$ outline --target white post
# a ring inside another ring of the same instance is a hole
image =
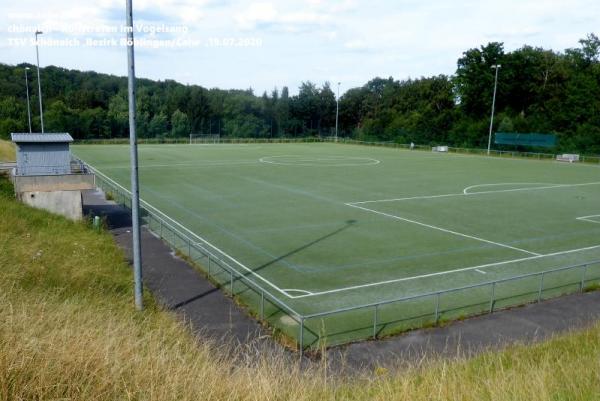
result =
[[[493,127],[494,111],[495,106],[496,94],[498,78],[498,72],[500,67],[501,69],[501,65],[497,64],[490,67],[495,69],[495,78],[493,96],[492,109],[491,114],[491,118],[489,130],[488,146],[487,150],[487,154],[490,155],[491,143],[492,131]]]
[[[28,115],[28,119],[29,133],[32,133],[31,115],[31,111],[29,95],[28,78],[28,76],[27,72],[30,68],[29,67],[25,67],[25,73],[26,89],[27,109]]]
[[[40,121],[41,127],[41,132],[44,133],[43,108],[42,105],[42,93],[41,88],[40,69],[39,60],[38,39],[38,35],[42,34],[44,33],[40,31],[36,31],[35,34],[36,49],[37,67],[38,92],[39,96]]]
[[[336,112],[335,131],[335,142],[339,141],[338,140],[338,130],[339,110],[339,96],[340,82],[338,82],[337,92],[336,105]]]

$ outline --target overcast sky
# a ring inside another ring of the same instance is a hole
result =
[[[400,79],[454,73],[457,60],[465,50],[493,41],[505,42],[505,50],[513,50],[525,44],[558,50],[578,46],[577,40],[592,32],[599,33],[600,0],[460,0],[456,1],[380,0],[292,0],[273,2],[222,0],[133,0],[136,40],[146,40],[136,48],[137,76],[161,80],[168,79],[209,87],[254,89],[256,93],[287,85],[294,94],[302,81],[341,83],[342,90],[362,85],[376,76]],[[78,1],[74,0],[0,0],[0,62],[14,64],[25,62],[35,63],[35,49],[30,41],[36,26],[43,30],[45,43],[40,48],[41,66],[51,65],[122,75],[126,75],[126,51],[118,41],[124,38],[125,0]],[[161,29],[169,32],[141,33],[141,29]]]

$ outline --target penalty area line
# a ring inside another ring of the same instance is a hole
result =
[[[462,193],[456,193],[433,195],[414,196],[412,197],[396,198],[362,201],[345,203],[348,205],[357,205],[371,203],[396,202],[399,201],[431,199],[451,197],[468,196],[499,193],[506,193],[526,191],[531,191],[548,189],[563,188],[586,186],[595,185],[599,185],[600,181],[598,182],[592,182],[573,184],[557,184],[547,185],[539,183],[546,186],[529,187],[508,189],[500,190],[495,190],[471,192],[467,191],[475,187],[498,185],[496,184],[480,184],[464,188]],[[514,184],[515,185],[522,185],[526,183],[502,183],[502,185]]]
[[[515,247],[505,244],[493,241],[467,234],[462,233],[455,231],[409,219],[398,216],[391,214],[382,212],[364,207],[356,205],[357,204],[346,203],[346,205],[383,216],[390,218],[399,220],[422,226],[428,228],[433,229],[457,236],[475,240],[486,243],[514,250],[536,256],[540,256],[541,254],[523,249]]]

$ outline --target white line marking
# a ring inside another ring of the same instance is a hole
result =
[[[292,297],[294,296],[290,296],[289,293],[294,293],[294,292],[303,294],[308,295],[312,295],[313,293],[309,291],[298,289],[284,289],[281,291],[284,291],[288,296]]]
[[[164,218],[170,221],[197,239],[202,243],[210,247],[229,259],[252,275],[264,282],[280,293],[290,298],[294,298],[289,295],[283,290],[270,281],[255,272],[228,254],[212,244],[189,229],[162,212],[158,209],[140,198],[140,203],[144,204],[158,213]],[[125,188],[101,172],[91,164],[87,163],[87,165],[93,169],[98,174],[126,192],[126,193],[131,194],[129,190]]]
[[[540,259],[548,257],[556,256],[573,253],[600,248],[600,245],[593,246],[557,252],[541,255],[522,258],[491,263],[471,267],[449,270],[422,275],[388,280],[364,284],[317,292],[314,292],[310,295],[291,296],[291,298],[295,299],[329,294],[364,288],[372,287],[381,285],[413,280],[456,273],[456,272],[460,272],[505,265],[507,264]]]
[[[480,184],[474,185],[467,187],[463,190],[463,194],[467,195],[468,194],[470,189],[482,187],[498,186],[517,185],[534,185],[551,186],[553,187],[558,185],[562,185],[563,184],[549,183],[537,183],[533,182],[525,183],[517,183],[511,182],[513,183],[500,183],[484,184]],[[536,187],[529,187],[532,188],[538,188]]]
[[[560,184],[537,187],[531,187],[500,190],[483,191],[475,192],[442,194],[440,195],[432,195],[408,197],[401,198],[385,199],[354,202],[347,203],[347,205],[354,205],[371,203],[403,201],[407,200],[428,199],[441,198],[445,197],[468,196],[496,193],[501,193],[512,192],[540,190],[544,189],[563,188],[584,186],[599,185],[600,182],[586,182],[588,183],[568,184]],[[468,187],[464,189],[470,188]]]
[[[259,159],[259,162],[264,163],[277,165],[296,166],[323,167],[363,166],[381,164],[381,161],[376,159],[364,157],[338,156],[325,156],[317,158],[308,159],[300,155],[280,155],[278,156],[264,156]],[[330,164],[317,163],[320,162],[338,162],[340,163]],[[276,158],[287,158],[285,157],[292,159],[280,161]],[[270,159],[276,159],[274,160],[268,160]]]
[[[487,243],[510,249],[526,253],[532,255],[540,256],[541,254],[512,246],[493,241],[470,235],[447,229],[440,227],[431,225],[414,220],[409,219],[401,217],[391,214],[382,212],[353,204],[346,204],[346,205],[360,209],[387,217],[419,225],[425,227],[437,230],[451,234]]]
[[[593,215],[578,217],[576,217],[577,220],[590,222],[598,224],[600,224],[600,221],[592,219],[592,218],[596,217],[600,217],[600,214],[596,214],[598,215]]]
[[[176,167],[190,167],[194,168],[199,167],[226,166],[233,165],[256,164],[259,162],[255,160],[251,160],[247,161],[219,161],[199,163],[182,163],[160,164],[140,164],[139,167],[140,169],[153,168]],[[129,169],[131,166],[111,166],[103,168],[106,170],[119,169]]]
[[[476,269],[474,270],[482,274],[486,274],[488,273],[479,269]]]

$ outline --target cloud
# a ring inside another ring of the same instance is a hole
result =
[[[281,11],[275,8],[274,4],[269,2],[260,2],[250,4],[245,10],[235,15],[234,18],[238,28],[242,30],[269,29],[280,30],[291,32],[297,32],[302,31],[310,27],[325,25],[331,19],[329,14],[315,11],[301,11],[291,10]],[[314,4],[319,3],[319,0],[308,0]]]

